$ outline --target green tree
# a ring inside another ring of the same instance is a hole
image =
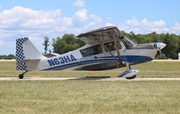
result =
[[[7,60],[11,59],[15,59],[15,56],[12,54],[8,54],[10,55],[0,55],[0,59],[9,59]]]
[[[167,59],[166,55],[163,53],[160,55],[159,52],[158,52],[155,58],[156,59]]]
[[[177,35],[178,43],[178,47],[176,51],[178,53],[180,53],[180,34],[178,37]]]
[[[130,33],[122,33],[125,35],[136,43],[138,43],[136,35],[131,31]]]
[[[166,37],[164,41],[165,44],[166,42],[166,47],[164,49],[165,53],[168,58],[177,59],[178,54],[177,56],[177,50],[179,47],[179,41],[178,37],[174,34],[169,35],[167,32]]]
[[[46,35],[44,38],[44,44],[43,42],[45,52],[43,53],[46,54],[47,53],[49,45],[50,45],[49,40],[49,39]]]
[[[82,41],[77,39],[75,35],[73,34],[64,34],[62,38],[58,37],[55,39],[53,39],[53,45],[52,43],[53,48],[53,52],[56,53],[57,53],[61,54],[66,53],[70,51],[74,50],[86,44],[85,43],[85,42]]]

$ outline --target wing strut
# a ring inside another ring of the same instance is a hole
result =
[[[119,60],[118,62],[120,62],[120,64],[123,64],[122,61],[119,50],[117,43],[117,41],[114,34],[112,34],[114,40],[114,44],[116,49]]]
[[[100,42],[99,38],[96,37],[97,41],[110,53],[114,58],[115,59],[117,60],[117,58],[111,53],[107,47],[103,45],[101,41]]]

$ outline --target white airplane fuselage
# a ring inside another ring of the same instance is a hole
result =
[[[25,73],[29,71],[38,70],[44,71],[55,70],[104,70],[125,67],[126,65],[127,70],[118,77],[125,77],[128,79],[134,79],[139,71],[137,70],[131,70],[130,65],[140,64],[145,62],[152,61],[157,53],[157,51],[160,51],[167,45],[159,42],[153,43],[137,44],[132,41],[127,37],[122,34],[117,27],[113,26],[108,26],[110,27],[105,27],[98,29],[85,33],[83,33],[77,36],[80,40],[84,41],[88,44],[80,48],[70,52],[62,54],[56,54],[52,57],[48,58],[48,57],[42,55],[27,37],[18,39],[16,41],[16,62],[17,60],[16,69],[19,70],[25,70],[25,72],[19,75],[19,79],[23,79]]]
[[[27,64],[27,70],[103,70],[117,68],[117,63],[118,63],[116,59],[112,57],[110,53],[105,51],[105,50],[102,46],[103,52],[104,53],[89,56],[85,57],[84,58],[80,52],[80,50],[91,46],[88,44],[83,47],[73,51],[57,56],[49,58],[43,57],[41,59],[39,62],[39,63],[36,68],[34,67],[30,67],[32,66]],[[123,63],[127,63],[127,62],[131,65],[138,64],[146,62],[153,60],[157,52],[157,49],[152,47],[152,49],[145,49],[141,48],[133,49],[126,49],[122,42],[121,43],[122,48],[120,49],[119,50],[121,54],[122,61]],[[115,49],[114,51],[110,51],[117,57],[117,53]],[[145,44],[148,45],[154,45],[152,44]],[[125,65],[124,66],[120,66],[120,67],[124,67]]]

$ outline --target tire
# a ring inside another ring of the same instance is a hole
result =
[[[126,79],[132,79],[136,78],[136,75],[131,76],[133,77],[126,77]]]
[[[23,79],[24,75],[23,74],[19,74],[19,79]]]

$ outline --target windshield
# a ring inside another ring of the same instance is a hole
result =
[[[127,48],[131,47],[136,45],[137,44],[128,38],[129,37],[124,36],[120,38],[123,43],[126,47]]]

